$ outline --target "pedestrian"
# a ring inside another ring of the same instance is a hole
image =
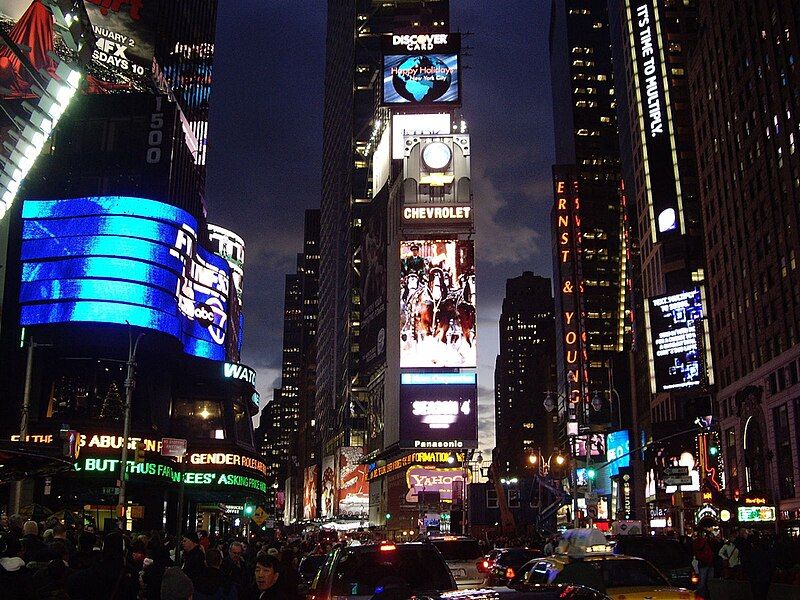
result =
[[[147,556],[143,562],[143,569],[140,577],[142,588],[141,595],[144,600],[159,600],[161,596],[161,587],[163,576],[167,568],[174,566],[174,562],[170,558],[169,551],[163,542],[160,533],[153,531],[147,544]]]
[[[739,557],[739,553],[732,539],[726,539],[718,554],[723,562],[723,577],[726,579],[736,579],[740,564]]]
[[[238,592],[232,580],[220,570],[222,559],[221,553],[215,549],[209,549],[206,553],[206,559],[207,567],[194,583],[195,593],[192,600],[237,600],[238,596]]]
[[[38,600],[69,600],[68,587],[68,580],[73,572],[69,565],[69,551],[63,540],[55,540],[50,545],[50,552],[53,557],[47,564],[39,568],[33,575],[33,586]]]
[[[257,555],[254,571],[255,581],[253,585],[245,596],[245,600],[289,600],[292,596],[284,593],[278,584],[280,577],[280,568],[278,558],[262,552]]]
[[[87,569],[100,560],[100,553],[94,550],[97,536],[93,532],[85,531],[78,536],[78,548],[72,556],[70,560],[70,565],[74,571],[81,571]]]
[[[194,583],[206,567],[205,557],[202,548],[199,544],[199,539],[196,532],[191,531],[183,534],[181,542],[184,553],[182,569],[186,574]]]
[[[164,571],[160,589],[160,596],[161,600],[192,600],[194,592],[194,587],[190,578],[179,567],[170,567]]]
[[[24,549],[19,538],[14,533],[5,536],[0,543],[2,558],[0,558],[0,588],[3,592],[3,600],[32,600],[36,598],[33,587],[31,571],[26,568],[24,558]]]
[[[60,523],[53,526],[53,541],[61,541],[66,546],[69,557],[71,558],[76,551],[75,546],[69,538],[68,539],[66,527]]]
[[[68,591],[72,600],[136,600],[139,592],[139,582],[137,574],[126,564],[125,542],[121,532],[115,531],[107,535],[104,540],[100,560],[89,568],[74,574],[68,579]]]
[[[554,550],[554,546],[552,537],[550,537],[545,544],[543,549],[543,553],[545,556],[549,556],[553,554]]]
[[[26,564],[32,562],[46,562],[48,559],[47,547],[39,535],[39,529],[38,525],[35,521],[29,520],[24,523],[22,533],[23,533],[21,541],[24,551]]]
[[[746,571],[751,560],[752,543],[749,538],[749,531],[744,528],[740,528],[734,543],[738,551],[738,557],[739,565],[737,570],[734,574],[737,580],[741,580],[746,579]]]
[[[199,545],[204,549],[202,550],[207,551],[210,546],[210,540],[207,531],[199,531]]]
[[[706,532],[700,529],[696,534],[692,545],[694,558],[693,565],[698,575],[699,579],[696,594],[706,599],[709,593],[708,582],[713,572],[713,551]]]
[[[242,542],[234,541],[229,545],[228,554],[222,562],[221,566],[221,570],[235,585],[240,596],[244,592],[247,587],[248,581],[248,576],[244,561],[244,548]]]

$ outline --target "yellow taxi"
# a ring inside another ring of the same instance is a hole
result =
[[[562,538],[554,555],[530,561],[523,568],[524,573],[523,586],[552,583],[579,584],[604,593],[614,600],[694,600],[694,593],[684,588],[674,588],[660,571],[644,559],[622,555],[615,555],[602,532],[593,528],[567,530]]]

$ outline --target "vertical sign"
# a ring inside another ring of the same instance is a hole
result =
[[[677,233],[685,234],[685,225],[682,213],[682,195],[670,104],[669,85],[663,49],[660,44],[662,38],[658,5],[659,0],[626,0],[626,5],[638,119],[638,127],[641,138],[646,190],[653,243],[663,240],[665,235]]]
[[[557,293],[560,297],[560,332],[566,382],[565,390],[569,403],[569,418],[576,421],[577,416],[576,407],[583,397],[585,401],[585,386],[588,380],[586,357],[586,336],[583,320],[581,297],[583,286],[580,264],[580,202],[577,179],[573,172],[554,170],[554,192],[555,198],[554,213],[556,237],[556,279],[559,286]]]

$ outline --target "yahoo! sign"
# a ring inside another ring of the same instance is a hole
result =
[[[439,492],[441,501],[452,502],[453,496],[453,482],[464,482],[464,471],[459,468],[443,469],[413,465],[406,471],[406,478],[408,486],[408,491],[406,495],[406,501],[413,503],[418,502],[419,493]]]

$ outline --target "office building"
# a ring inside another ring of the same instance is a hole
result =
[[[555,381],[555,344],[553,302],[550,279],[538,276],[527,270],[520,276],[507,280],[500,321],[500,353],[497,359],[495,374],[495,420],[496,434],[495,451],[498,455],[495,459],[502,474],[521,476],[535,466],[530,460],[530,456],[547,458],[553,450],[553,437],[552,416],[545,411],[542,400],[553,388]]]
[[[698,5],[700,36],[690,64],[690,88],[697,147],[697,161],[707,263],[707,291],[711,309],[709,317],[717,378],[717,409],[720,422],[726,496],[743,502],[756,496],[777,510],[778,525],[796,531],[800,522],[799,429],[800,404],[797,399],[800,316],[798,257],[800,250],[798,210],[800,203],[800,155],[797,151],[800,83],[796,62],[800,55],[797,5],[792,1],[739,3],[729,0]]]

